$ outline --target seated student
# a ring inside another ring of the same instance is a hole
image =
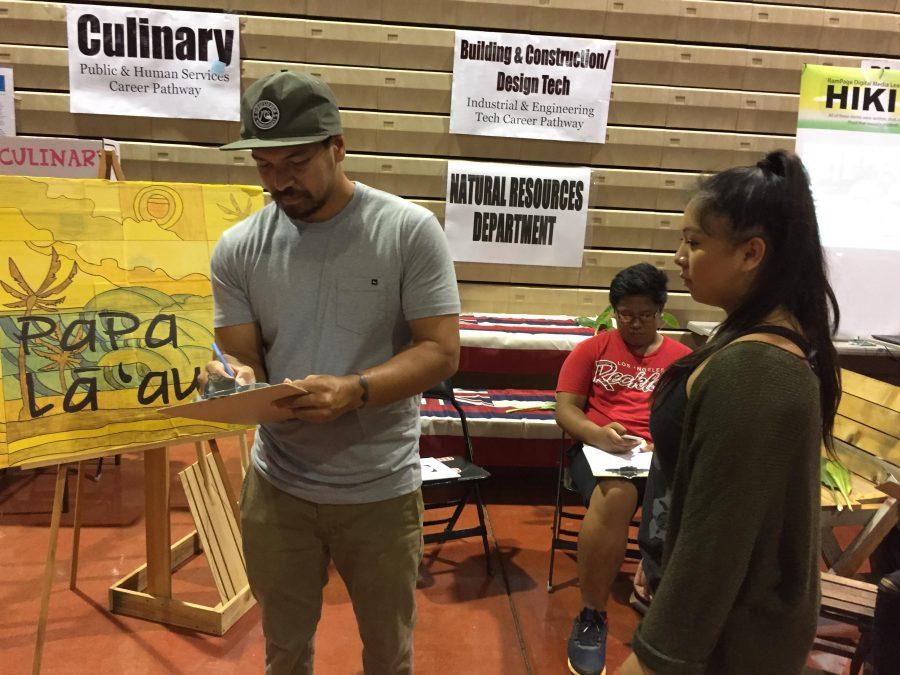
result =
[[[649,403],[656,382],[667,367],[690,351],[685,345],[658,334],[658,326],[667,296],[667,276],[647,262],[621,270],[613,280],[610,289],[610,303],[614,309],[618,328],[602,332],[578,345],[565,361],[558,379],[556,419],[565,432],[578,442],[569,450],[571,479],[588,507],[579,536],[578,563],[581,592],[584,608],[575,620],[568,646],[568,664],[571,671],[579,675],[599,674],[605,671],[605,647],[607,628],[605,608],[611,585],[624,559],[629,524],[638,504],[645,479],[608,478],[598,479],[593,476],[581,447],[582,442],[612,452],[626,452],[636,445],[635,441],[622,438],[623,433],[649,440]]]

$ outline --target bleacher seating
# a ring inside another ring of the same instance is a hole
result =
[[[342,105],[349,151],[346,166],[350,177],[419,201],[442,218],[448,158],[592,166],[589,221],[581,269],[458,264],[464,310],[593,313],[605,307],[607,285],[617,267],[644,260],[671,271],[681,212],[698,175],[732,165],[751,163],[768,150],[793,147],[800,73],[805,62],[858,67],[863,55],[900,57],[900,0],[782,0],[768,3],[715,0],[350,0],[152,0],[138,4],[239,13],[243,86],[278,67],[316,73],[334,88]],[[453,135],[448,132],[454,28],[597,36],[618,41],[606,144],[590,144]],[[125,174],[130,179],[254,183],[258,177],[247,153],[221,154],[214,147],[237,136],[237,123],[68,113],[65,3],[0,0],[0,64],[16,68],[19,134],[103,137],[121,140]],[[670,308],[681,321],[718,319],[720,314],[694,303],[673,276]]]

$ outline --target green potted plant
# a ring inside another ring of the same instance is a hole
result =
[[[580,326],[593,328],[595,334],[600,332],[600,330],[610,330],[615,327],[614,308],[610,304],[596,317],[582,316],[576,317],[576,323]],[[675,316],[667,312],[663,312],[661,318],[664,326],[675,329],[680,328],[680,324]]]

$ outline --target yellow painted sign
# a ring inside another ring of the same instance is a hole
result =
[[[264,206],[263,192],[257,187],[189,184],[167,184],[0,176],[0,436],[0,468],[70,461],[226,429],[225,425],[165,418],[153,408],[195,397],[197,373],[209,357],[213,334],[209,262],[211,250],[222,231]]]

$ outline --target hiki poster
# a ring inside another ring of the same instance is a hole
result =
[[[845,339],[881,334],[900,334],[900,312],[894,299],[894,289],[900,288],[900,182],[900,71],[891,69],[853,68],[807,65],[802,73],[796,149],[809,172],[822,243],[826,250],[830,278],[840,306],[841,317],[838,336]]]

